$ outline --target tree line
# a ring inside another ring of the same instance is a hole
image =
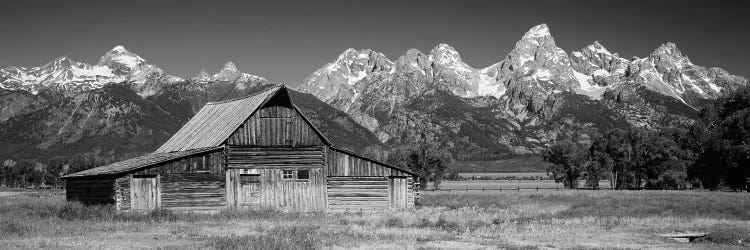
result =
[[[62,156],[54,157],[46,161],[40,161],[36,159],[6,160],[0,163],[0,186],[5,187],[19,187],[30,188],[28,187],[39,188],[45,187],[52,188],[63,188],[64,182],[59,177],[65,175],[104,165],[110,161],[92,155],[83,153],[74,155],[71,157]]]
[[[553,163],[548,170],[556,181],[561,182],[568,188],[576,188],[581,180],[587,188],[599,188],[599,180],[609,179],[613,189],[639,189],[643,188],[666,189],[702,188],[713,190],[723,189],[738,190],[745,189],[749,191],[750,175],[750,88],[743,87],[703,106],[700,110],[699,119],[690,125],[682,125],[675,123],[658,130],[650,130],[642,128],[615,129],[604,132],[574,133],[566,136],[550,146],[543,154],[545,161]]]

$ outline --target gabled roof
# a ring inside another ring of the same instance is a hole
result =
[[[125,173],[137,170],[158,164],[198,154],[219,150],[222,148],[220,147],[211,147],[207,148],[202,148],[183,151],[160,153],[152,153],[133,158],[86,170],[61,177],[64,178],[70,178],[91,176],[104,175],[113,175]]]
[[[208,103],[176,133],[166,142],[154,152],[157,153],[181,151],[207,147],[215,147],[220,145],[250,117],[258,109],[268,102],[272,98],[279,93],[288,91],[285,86],[281,85],[259,93],[239,99],[217,102],[212,102]],[[311,124],[310,124],[325,144],[330,145],[327,139]],[[296,107],[292,105],[294,109],[301,113]],[[309,123],[303,115],[301,116]]]

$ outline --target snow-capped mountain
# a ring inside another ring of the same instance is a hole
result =
[[[348,49],[304,80],[300,89],[313,95],[347,113],[363,126],[377,134],[381,141],[395,145],[408,142],[421,133],[427,133],[467,155],[486,154],[498,154],[497,148],[505,148],[514,153],[535,152],[556,135],[570,129],[589,127],[635,126],[658,127],[660,122],[672,116],[690,116],[696,113],[696,107],[705,100],[717,98],[724,90],[747,84],[747,79],[732,75],[719,68],[708,68],[695,65],[671,43],[664,44],[645,58],[625,59],[596,42],[570,54],[556,45],[547,25],[542,24],[532,28],[522,36],[513,49],[499,62],[483,68],[473,68],[462,61],[458,52],[450,45],[440,44],[426,54],[412,48],[393,62],[381,53],[366,49],[362,50]]]
[[[89,90],[98,89],[110,83],[119,83],[126,82],[131,83],[141,96],[151,96],[159,90],[159,85],[182,81],[181,78],[165,74],[158,66],[148,64],[146,60],[120,46],[116,46],[102,56],[98,64],[92,65],[75,61],[67,57],[61,57],[39,67],[28,68],[11,66],[0,70],[0,89],[27,91],[37,95],[40,91],[50,90],[66,94],[72,94]]]

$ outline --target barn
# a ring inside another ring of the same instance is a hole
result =
[[[307,211],[314,212],[379,210],[412,208],[418,196],[417,176],[413,173],[335,146],[313,125],[293,103],[286,86],[280,85],[254,95],[232,100],[208,103],[188,122],[155,152],[64,176],[67,199],[92,204],[108,204],[120,211],[147,211],[158,209],[192,212],[215,212],[227,209],[276,209],[284,211]]]

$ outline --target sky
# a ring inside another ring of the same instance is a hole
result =
[[[15,66],[38,66],[64,55],[79,61],[95,64],[103,54],[120,44],[171,74],[182,77],[193,77],[203,68],[212,75],[228,61],[233,61],[241,71],[265,77],[273,83],[285,83],[295,86],[317,69],[331,61],[348,48],[362,49],[369,48],[383,53],[393,61],[412,47],[427,52],[440,43],[446,43],[456,48],[464,62],[476,68],[482,68],[502,60],[526,31],[537,24],[546,23],[558,46],[569,52],[580,49],[597,40],[610,50],[626,58],[647,56],[662,43],[672,42],[697,65],[721,67],[734,74],[750,76],[750,8],[741,1],[578,1],[574,0],[506,1],[413,0],[409,1],[212,1],[44,1],[32,0],[18,1],[0,0],[0,22],[4,30],[0,34],[0,67]]]

